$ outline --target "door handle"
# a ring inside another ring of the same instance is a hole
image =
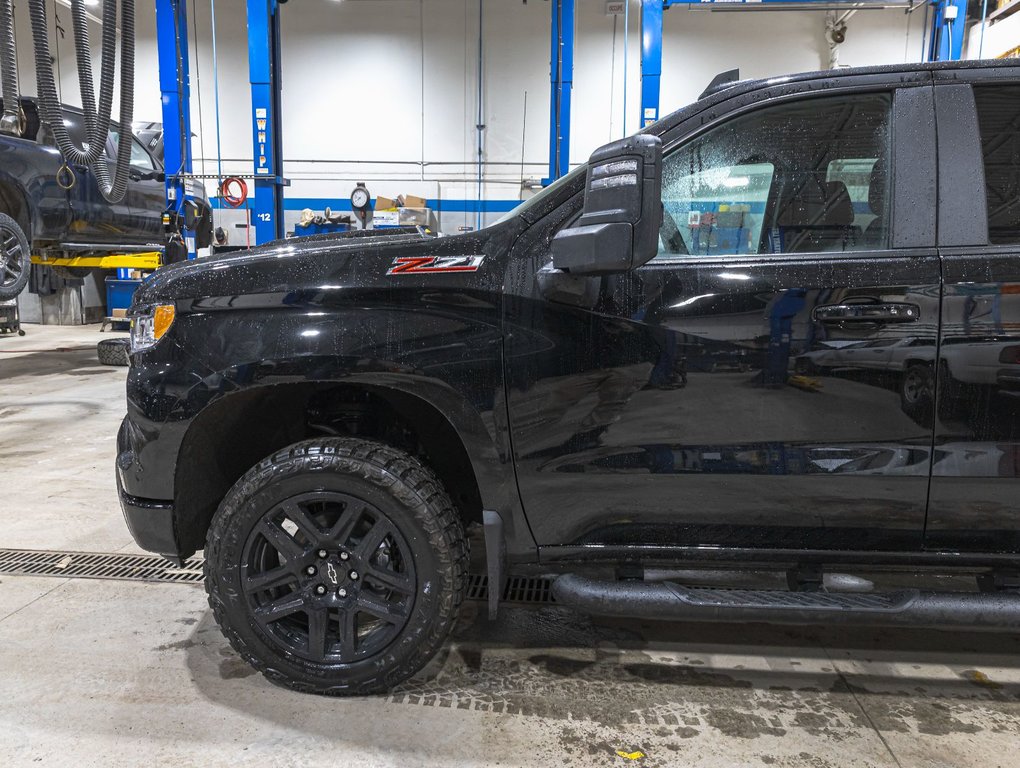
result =
[[[812,310],[812,320],[823,323],[844,323],[848,322],[873,323],[902,323],[915,322],[919,319],[920,309],[918,305],[906,303],[848,303],[844,304],[825,305],[816,307]]]

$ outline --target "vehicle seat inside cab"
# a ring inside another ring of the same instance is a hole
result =
[[[868,249],[877,249],[885,247],[886,237],[886,224],[885,220],[887,176],[886,165],[884,159],[878,159],[873,167],[869,182],[868,205],[874,217],[865,229],[862,244]]]
[[[820,181],[813,175],[806,175],[799,184],[789,186],[790,193],[780,198],[777,204],[776,225],[769,234],[770,250],[776,253],[820,252],[838,252],[852,249],[863,239],[860,227],[854,225],[855,216],[852,201],[846,185],[843,181]]]

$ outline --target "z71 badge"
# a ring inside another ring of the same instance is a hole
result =
[[[465,256],[428,256],[420,257],[408,256],[395,258],[392,265],[387,272],[386,275],[409,274],[425,274],[467,272],[474,272],[479,269],[484,259],[484,255],[467,255]]]

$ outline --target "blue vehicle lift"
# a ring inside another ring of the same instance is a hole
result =
[[[736,5],[760,6],[795,3],[800,6],[812,4],[829,7],[844,5],[852,9],[857,4],[836,0],[641,0],[641,126],[645,127],[659,119],[660,87],[662,64],[663,11],[675,5],[697,5],[716,4],[730,8]],[[933,22],[929,54],[930,60],[961,59],[967,0],[937,0],[931,4],[938,6]],[[956,9],[947,11],[950,6]]]
[[[571,93],[573,73],[575,0],[551,0],[552,24],[550,69],[551,89],[549,176],[542,181],[544,186],[564,175],[569,169]]]
[[[254,211],[257,244],[284,237],[283,188],[287,183],[280,172],[282,157],[282,145],[280,89],[280,5],[278,0],[247,0],[249,71],[251,88],[255,187]]]
[[[927,55],[929,60],[933,61],[942,60],[961,60],[962,54],[967,12],[968,0],[939,0],[931,4],[936,8],[933,16]]]
[[[186,176],[192,172],[190,106],[187,6],[186,0],[156,0],[156,23],[159,78],[162,105],[164,160],[167,208],[180,215],[184,209],[187,195]],[[183,231],[182,236],[188,247],[188,259],[196,258],[194,232]]]
[[[662,65],[662,41],[663,11],[671,4],[662,0],[642,0],[641,11],[641,119],[640,124],[642,128],[659,120],[660,84]]]
[[[283,188],[288,183],[280,174],[282,139],[280,127],[280,43],[279,20],[280,4],[278,0],[247,0],[249,71],[252,99],[254,206],[255,243],[260,243],[284,237]],[[184,210],[187,193],[186,180],[192,173],[187,0],[155,0],[159,75],[164,133],[164,164],[166,172],[166,192],[168,208],[180,212]],[[189,258],[195,258],[194,233],[184,232],[184,237],[189,246]]]

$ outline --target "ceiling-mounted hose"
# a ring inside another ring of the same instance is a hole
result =
[[[24,133],[24,121],[22,115],[18,73],[13,12],[13,0],[0,0],[0,79],[4,103],[3,114],[0,118],[0,131],[20,136]]]
[[[131,127],[133,120],[135,37],[135,0],[120,0],[120,23],[121,31],[120,54],[121,99],[119,121],[124,135],[120,136],[112,183],[103,153],[105,148],[112,110],[117,22],[116,3],[112,0],[104,3],[102,20],[103,26],[99,104],[96,110],[90,46],[83,0],[72,0],[73,22],[77,61],[85,121],[87,146],[79,148],[72,141],[65,125],[53,75],[47,25],[46,0],[28,0],[34,40],[38,98],[42,120],[49,126],[65,162],[90,166],[96,175],[102,195],[109,202],[120,202],[126,193],[131,151]]]
[[[113,106],[113,75],[116,52],[116,2],[104,3],[101,41],[100,82],[99,104],[97,113],[94,80],[92,70],[92,52],[84,0],[73,0],[71,4],[72,28],[75,42],[76,60],[86,139],[90,147],[96,142],[105,147]],[[105,162],[93,162],[93,170],[101,188],[110,188],[109,168]],[[107,70],[111,73],[111,77],[102,77]],[[111,19],[107,21],[108,13]]]

